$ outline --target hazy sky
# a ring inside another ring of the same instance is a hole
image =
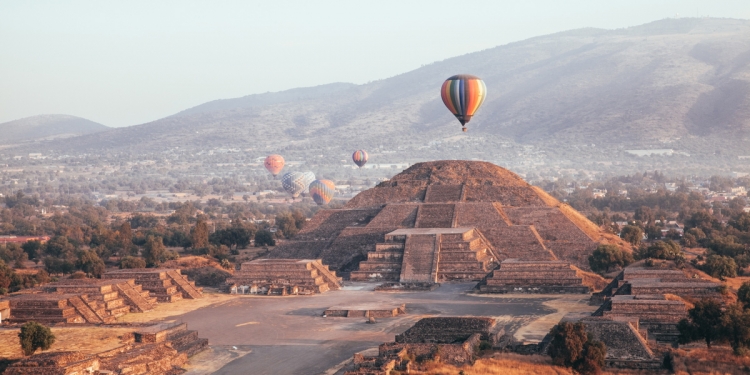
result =
[[[148,122],[211,100],[334,82],[364,83],[400,74],[425,64],[535,36],[582,27],[622,28],[674,16],[687,17],[706,16],[750,19],[750,0],[593,0],[385,1],[183,1],[0,1],[0,122],[41,114],[56,113],[76,115],[110,126],[126,126]]]

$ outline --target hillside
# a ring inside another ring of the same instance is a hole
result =
[[[215,147],[233,147],[263,151],[286,149],[328,149],[348,151],[362,146],[412,150],[431,141],[455,142],[455,138],[532,146],[546,153],[546,160],[619,159],[627,149],[673,149],[693,156],[697,164],[718,153],[735,158],[747,154],[750,122],[750,22],[740,19],[667,19],[635,27],[615,30],[581,29],[538,37],[433,63],[408,73],[362,85],[336,84],[210,102],[157,121],[49,144],[50,150],[71,151],[115,150],[139,152],[178,146],[182,149],[205,149]],[[459,125],[442,104],[438,91],[444,79],[456,73],[472,73],[485,79],[489,97],[471,122],[466,136],[458,133]],[[442,157],[493,159],[487,150],[471,150],[459,155],[398,154],[399,159],[426,159]]]
[[[39,115],[2,123],[0,125],[0,144],[9,144],[21,141],[45,140],[60,138],[67,138],[104,131],[110,129],[103,125],[83,118],[66,115]]]

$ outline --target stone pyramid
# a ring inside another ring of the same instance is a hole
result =
[[[274,258],[319,259],[345,277],[362,278],[364,273],[382,274],[377,278],[407,281],[425,281],[480,278],[505,259],[566,262],[583,270],[589,270],[587,258],[599,243],[615,243],[627,247],[618,237],[604,232],[578,212],[511,172],[488,162],[472,161],[436,161],[415,164],[393,178],[357,195],[342,208],[319,211],[295,238],[280,245],[269,255]]]

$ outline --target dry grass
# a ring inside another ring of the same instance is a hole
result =
[[[687,300],[677,295],[671,294],[664,294],[664,296],[666,300],[675,301],[681,301],[685,303],[687,309],[692,309],[694,306],[694,304]]]
[[[527,374],[546,375],[574,375],[573,371],[569,369],[552,365],[549,357],[537,355],[526,356],[508,353],[494,355],[492,358],[484,358],[477,360],[473,366],[464,366],[459,368],[454,366],[438,363],[429,363],[425,365],[423,371],[419,372],[414,372],[415,374],[446,375],[521,375]]]
[[[84,327],[61,327],[63,328],[51,327],[52,331],[56,338],[56,340],[50,351],[78,351],[89,354],[93,354],[108,350],[113,349],[122,345],[119,337],[126,333],[133,331],[133,328]],[[20,328],[14,329],[0,329],[0,358],[16,359],[23,357],[20,347],[18,335]]]
[[[746,282],[750,281],[750,277],[746,276],[741,276],[743,277],[730,278],[725,281],[725,284],[730,288],[735,291],[738,291],[742,284]]]
[[[748,373],[747,369],[750,368],[750,357],[743,357],[735,356],[730,347],[719,347],[715,346],[709,350],[703,347],[684,349],[675,351],[676,358],[674,364],[674,373],[679,375],[716,374],[744,374]]]
[[[219,263],[212,259],[200,256],[183,256],[175,260],[171,260],[166,262],[161,265],[162,268],[173,268],[186,269],[206,267],[212,267],[220,270],[227,271],[221,267]]]
[[[593,287],[595,291],[600,291],[606,287],[609,283],[609,281],[596,273],[584,271],[579,269],[577,271],[577,275],[583,279],[582,281],[584,285]]]

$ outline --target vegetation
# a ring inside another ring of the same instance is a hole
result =
[[[723,312],[720,303],[711,299],[703,299],[696,302],[693,308],[688,311],[688,318],[681,320],[678,324],[678,329],[680,333],[679,339],[680,343],[686,343],[698,340],[704,340],[709,349],[714,342],[722,339],[727,332],[723,324]]]
[[[55,336],[48,327],[32,321],[26,323],[22,326],[19,334],[20,344],[24,355],[29,356],[33,354],[38,349],[47,350],[55,343]]]
[[[606,354],[606,347],[602,342],[591,339],[586,332],[584,323],[575,323],[563,322],[553,327],[550,333],[552,337],[549,348],[549,352],[554,364],[572,368],[582,374],[597,374],[601,372]]]
[[[612,269],[617,267],[621,268],[631,264],[634,260],[632,254],[621,249],[615,245],[599,245],[592,255],[588,259],[590,267],[594,272],[603,273],[609,272]]]

